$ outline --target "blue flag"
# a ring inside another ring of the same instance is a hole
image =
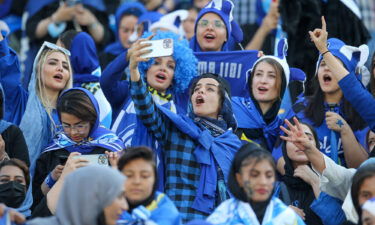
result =
[[[198,60],[198,74],[200,75],[204,73],[214,73],[219,75],[224,78],[230,83],[231,87],[232,96],[239,96],[244,97],[249,96],[248,92],[247,81],[248,77],[247,73],[252,67],[254,63],[258,58],[257,56],[258,52],[257,50],[247,50],[243,51],[236,51],[214,52],[196,52],[194,53]]]

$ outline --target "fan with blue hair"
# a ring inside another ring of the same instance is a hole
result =
[[[172,84],[169,88],[169,91],[172,91],[172,93],[182,93],[186,91],[190,82],[197,74],[197,60],[194,56],[192,50],[189,48],[188,43],[185,39],[180,39],[178,35],[171,32],[158,31],[152,40],[156,40],[169,38],[173,39],[173,54],[172,56],[175,61],[175,65],[176,65]],[[150,59],[149,61],[145,62],[141,62],[138,67],[142,78],[146,81],[146,75],[147,71],[154,63],[154,59]],[[152,33],[148,32],[143,35],[143,38],[149,37]]]

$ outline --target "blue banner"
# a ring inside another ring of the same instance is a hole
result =
[[[251,69],[254,63],[258,58],[257,56],[258,52],[257,50],[246,50],[242,51],[236,51],[214,52],[196,52],[194,53],[198,60],[198,74],[200,75],[204,73],[214,73],[219,75],[224,78],[230,83],[231,87],[232,96],[238,96],[243,97],[248,96],[247,79],[248,79],[247,72],[250,68]]]

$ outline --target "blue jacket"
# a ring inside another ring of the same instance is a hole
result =
[[[0,42],[0,82],[3,87],[5,98],[4,96],[5,104],[5,110],[4,120],[11,122],[17,125],[19,125],[21,121],[23,114],[25,110],[28,98],[28,91],[23,88],[20,82],[21,78],[21,74],[20,69],[18,58],[15,51],[9,47],[6,39]]]
[[[360,115],[366,122],[369,126],[372,131],[375,132],[375,99],[362,85],[353,73],[349,74],[339,81],[339,85],[344,95],[345,99],[349,101],[352,106]]]

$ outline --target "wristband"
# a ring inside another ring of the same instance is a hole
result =
[[[50,174],[46,177],[45,182],[47,186],[51,189],[54,185],[56,182],[52,177],[51,173],[48,173]]]
[[[322,52],[322,56],[325,56],[323,55],[327,53],[331,51],[328,50],[326,51],[323,53]]]

